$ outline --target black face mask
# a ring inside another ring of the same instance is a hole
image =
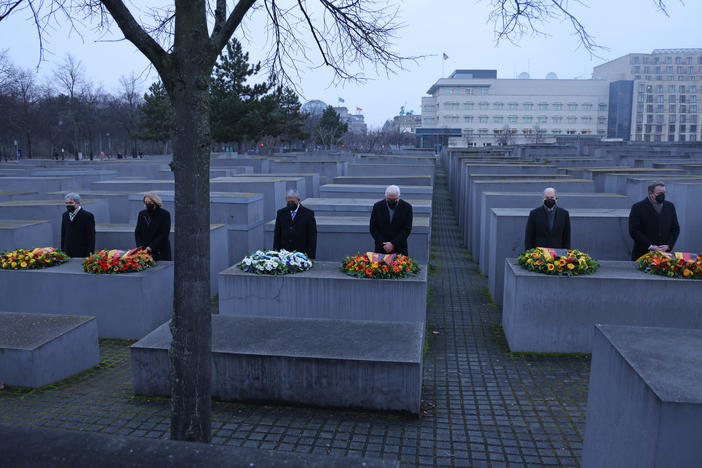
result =
[[[289,201],[288,203],[287,201],[287,206],[290,211],[294,211],[297,209],[298,205],[293,201]]]
[[[551,198],[544,200],[544,204],[547,208],[552,209],[556,204],[556,200],[554,199],[549,199]]]
[[[67,204],[66,209],[69,213],[73,213],[75,211],[76,207],[72,205],[68,205]]]
[[[147,210],[150,212],[153,212],[155,209],[155,204],[150,203],[146,203],[145,205]]]
[[[665,193],[661,193],[657,195],[656,195],[655,199],[657,203],[661,204],[662,203],[665,201]]]
[[[395,209],[397,207],[399,200],[393,200],[387,199],[387,203],[388,205],[391,209]]]

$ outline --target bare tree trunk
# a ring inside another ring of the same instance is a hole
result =
[[[173,338],[169,352],[172,368],[171,382],[172,394],[171,438],[177,440],[209,442],[211,438],[211,317],[209,309],[209,224],[210,220],[209,191],[209,163],[211,139],[209,124],[209,97],[208,90],[211,65],[202,62],[201,51],[208,42],[204,2],[176,1],[178,10],[174,48],[174,58],[178,63],[170,77],[163,77],[174,107],[173,168],[175,175],[175,218],[179,221],[175,233],[174,280],[174,314],[170,326]]]

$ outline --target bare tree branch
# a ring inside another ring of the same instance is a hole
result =
[[[1,21],[6,18],[9,14],[11,14],[13,10],[23,2],[23,0],[18,0],[14,1],[11,1],[8,3],[0,5],[0,21]]]
[[[167,53],[137,22],[129,10],[121,0],[101,0],[101,2],[107,9],[124,34],[124,36],[138,48],[154,65],[159,73],[165,72],[169,58]]]
[[[243,19],[245,15],[257,0],[239,0],[231,13],[225,23],[218,28],[216,24],[215,27],[210,38],[211,40],[211,46],[210,51],[211,61],[213,65],[217,57]]]

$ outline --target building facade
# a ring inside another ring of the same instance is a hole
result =
[[[702,97],[702,49],[695,49],[657,49],[649,53],[632,53],[595,67],[593,71],[593,78],[611,82],[609,100],[610,107],[608,136],[636,141],[671,142],[702,141],[702,135],[699,123],[700,117],[699,102]]]
[[[438,80],[427,92],[428,96],[422,98],[422,125],[417,129],[418,145],[421,134],[432,135],[434,143],[460,132],[466,145],[475,146],[542,141],[558,135],[607,135],[607,122],[609,102],[609,82],[604,80],[587,80],[529,79],[524,73],[521,79],[497,79],[497,70],[456,70],[447,78]]]

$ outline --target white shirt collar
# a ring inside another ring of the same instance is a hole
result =
[[[77,205],[75,210],[71,213],[69,213],[70,220],[72,221],[77,214],[81,209],[81,205]]]

